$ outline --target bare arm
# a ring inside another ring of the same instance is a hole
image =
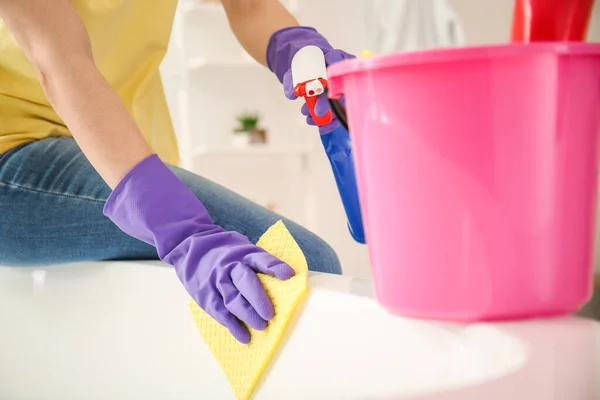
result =
[[[115,187],[121,178],[140,161],[152,153],[130,114],[118,96],[95,66],[89,36],[76,10],[69,0],[0,0],[0,15],[38,73],[43,88],[50,103],[67,126],[87,158],[111,188]]]
[[[297,26],[298,22],[285,8],[278,0],[222,0],[231,28],[238,40],[249,54],[261,64],[266,65],[266,52],[268,43],[270,38],[273,33],[280,29],[292,26]]]

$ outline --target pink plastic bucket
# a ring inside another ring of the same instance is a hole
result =
[[[413,317],[465,321],[533,317],[576,312],[590,298],[591,288],[597,188],[598,138],[600,131],[600,45],[543,43],[452,49],[389,55],[348,61],[329,68],[330,97],[345,95],[358,179],[358,185],[377,298],[390,312]]]

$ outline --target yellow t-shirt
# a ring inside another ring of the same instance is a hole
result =
[[[174,164],[179,162],[177,144],[159,73],[159,66],[167,50],[175,12],[177,0],[165,0],[150,2],[146,0],[72,0],[90,34],[96,65],[121,98],[144,135],[148,143],[163,161]],[[50,105],[41,87],[36,73],[0,19],[0,154],[20,144],[53,136],[70,135],[65,125]]]

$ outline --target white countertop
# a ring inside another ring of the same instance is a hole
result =
[[[405,319],[389,315],[373,301],[370,280],[313,273],[309,279],[311,290],[293,328],[255,395],[254,399],[342,399],[413,400],[530,399],[575,400],[600,399],[600,325],[584,319],[566,318],[515,323],[458,325]],[[106,262],[33,269],[0,268],[0,399],[25,400],[234,399],[225,377],[195,328],[187,308],[188,297],[171,269],[155,262]]]

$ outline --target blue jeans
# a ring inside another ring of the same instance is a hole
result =
[[[59,137],[37,141],[18,147],[0,155],[0,264],[18,266],[43,265],[96,260],[109,260],[158,259],[155,248],[128,236],[120,230],[102,213],[103,207],[111,191],[91,165],[71,137]],[[215,223],[227,230],[236,231],[246,235],[254,244],[272,224],[282,219],[304,253],[310,270],[339,274],[341,269],[337,256],[331,247],[318,237],[300,226],[204,178],[176,167],[170,166],[176,175],[192,190],[207,209]]]

